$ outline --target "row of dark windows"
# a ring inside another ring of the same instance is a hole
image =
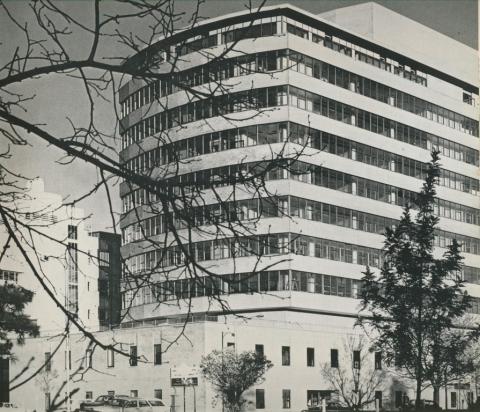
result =
[[[146,118],[123,132],[122,142],[123,148],[140,141],[147,137],[179,124],[183,124],[220,115],[251,109],[262,109],[289,104],[295,107],[312,112],[391,138],[429,150],[433,147],[437,147],[446,156],[471,163],[475,163],[479,152],[463,151],[464,146],[446,145],[447,140],[443,139],[420,130],[348,105],[290,86],[279,86],[267,88],[256,89],[220,96],[183,105]],[[167,139],[160,137],[160,142],[165,143]]]
[[[137,108],[173,93],[211,82],[220,82],[226,79],[256,73],[274,72],[291,69],[306,75],[320,79],[349,90],[421,116],[433,121],[478,137],[478,122],[465,116],[411,95],[300,53],[295,52],[287,49],[247,55],[204,65],[172,75],[171,79],[166,81],[156,81],[136,91],[122,102],[122,116],[126,115]]]
[[[474,267],[464,266],[463,269],[463,279],[467,282],[476,284],[480,284],[480,268]]]
[[[186,54],[201,50],[207,48],[216,46],[218,44],[218,40],[217,35],[205,35],[200,38],[192,41],[187,42],[181,45],[176,47],[176,52],[178,58]]]
[[[225,31],[220,34],[220,43],[225,44],[251,38],[257,38],[275,35],[276,34],[283,34],[286,26],[286,32],[308,40],[311,36],[311,41],[330,49],[350,57],[354,57],[358,60],[366,63],[404,78],[416,83],[426,86],[427,82],[426,75],[415,69],[401,64],[393,60],[384,58],[368,50],[344,41],[329,34],[304,25],[298,26],[297,23],[290,20],[283,16],[275,16],[268,22],[259,23],[251,22],[242,23],[244,27],[240,27]],[[194,40],[189,40],[179,43],[175,48],[176,54],[175,58],[169,50],[160,51],[161,58],[151,56],[152,63],[160,62],[166,59],[174,61],[180,56],[217,45],[218,42],[217,33],[207,33]]]
[[[149,363],[153,363],[153,365],[162,365],[162,344],[153,344],[152,361]],[[129,356],[128,361],[130,366],[137,366],[139,361],[137,345],[131,345],[129,351]],[[112,369],[115,365],[115,353],[113,349],[107,349],[107,367]],[[142,359],[144,360],[146,356],[142,355]]]
[[[337,241],[292,233],[280,233],[247,237],[243,237],[239,239],[229,238],[191,243],[188,245],[190,258],[198,262],[234,258],[253,256],[259,257],[271,255],[294,254],[338,261],[366,266],[381,267],[382,261],[382,250]],[[182,247],[176,245],[137,254],[126,259],[124,267],[124,275],[127,276],[164,267],[182,266],[188,263]],[[461,244],[461,248],[465,253],[480,254],[479,240],[451,234],[443,231],[437,231],[434,241],[435,246],[446,248],[455,238]],[[465,239],[469,243],[462,243]]]
[[[255,220],[261,218],[291,216],[373,233],[383,234],[386,227],[393,227],[397,224],[398,220],[328,204],[291,196],[280,197],[256,198],[196,207],[189,211],[189,217],[173,214],[173,225],[178,230],[206,225],[248,220]],[[122,229],[122,239],[124,244],[144,240],[157,235],[168,232],[167,220],[164,214],[156,214],[156,215],[143,219]]]
[[[129,276],[124,287],[129,289],[122,292],[122,309],[128,309],[132,307],[184,299],[187,300],[192,298],[236,294],[240,293],[245,294],[278,292],[283,291],[296,291],[357,299],[361,298],[362,281],[357,279],[293,270],[278,270],[249,273],[242,273],[171,280],[160,282],[149,282],[133,276]],[[480,298],[470,297],[470,304],[469,313],[480,314]],[[161,347],[159,354],[161,360]],[[365,255],[359,257],[365,259]],[[465,271],[469,268],[465,267]]]
[[[177,231],[186,228],[232,221],[256,220],[260,218],[291,216],[320,222],[372,233],[383,234],[387,227],[395,227],[398,223],[397,219],[388,218],[334,205],[291,196],[287,197],[252,199],[198,207],[191,210],[187,220],[176,214],[173,218],[173,223]],[[165,216],[160,214],[145,219],[138,223],[128,226],[121,231],[125,243],[130,243],[134,241],[141,241],[160,234],[168,232]],[[461,239],[466,238],[458,235],[440,230],[436,230],[434,242],[436,246],[445,247],[454,238]],[[466,250],[476,250],[472,243],[473,238],[467,238],[470,246],[466,246]],[[477,274],[471,274],[472,279]]]
[[[396,107],[468,134],[478,137],[478,121],[475,120],[401,91],[353,73],[302,54],[287,50],[288,58],[288,68],[309,76],[321,79],[335,85],[351,91]]]
[[[290,346],[282,346],[281,349],[282,366],[291,366],[291,350]],[[306,365],[309,367],[315,367],[315,349],[307,346],[306,351]],[[339,360],[339,353],[338,349],[330,349],[330,367],[335,368],[339,368],[340,365]],[[361,369],[361,364],[362,362],[360,350],[353,350],[352,357],[352,369]],[[378,351],[374,353],[374,370],[382,370],[382,353]],[[255,345],[255,351],[263,356],[263,345]]]
[[[162,365],[162,348],[161,344],[153,344],[153,358],[151,363],[155,365]],[[90,368],[94,368],[94,351],[88,348],[82,361],[84,369]],[[138,362],[138,353],[136,345],[130,346],[128,362],[129,362],[130,366],[137,366]],[[115,365],[115,351],[109,347],[106,352],[106,366],[112,369]],[[53,354],[50,352],[45,352],[44,357],[44,363],[46,372],[52,371],[53,359]],[[72,370],[72,357],[71,351],[65,351],[65,357],[64,368]]]
[[[248,24],[246,27],[238,28],[227,31],[221,33],[221,43],[224,44],[251,38],[257,38],[271,36],[277,34],[277,24],[275,20],[271,22],[266,22],[259,24]],[[195,40],[186,42],[179,45],[175,48],[178,57],[190,53],[218,45],[218,36],[214,34],[212,35],[204,35],[200,38]]]
[[[233,258],[253,256],[257,257],[272,255],[280,255],[290,253],[351,263],[364,266],[381,267],[381,250],[352,244],[291,233],[280,233],[238,238],[229,238],[198,242],[187,245],[190,249],[189,253],[197,262]],[[182,266],[186,264],[185,255],[181,247],[176,245],[168,247],[141,253],[130,257],[126,259],[124,272],[126,276],[163,267]]]
[[[0,269],[0,281],[4,280],[5,282],[10,281],[14,282],[18,282],[18,276],[20,272],[18,272],[7,270]]]
[[[416,160],[343,138],[332,134],[291,122],[284,122],[249,126],[221,131],[198,136],[171,143],[165,143],[161,146],[145,152],[125,162],[126,167],[133,172],[150,174],[153,168],[196,156],[250,146],[280,143],[288,141],[337,155],[423,180],[426,176],[427,164]],[[453,189],[477,195],[479,191],[479,180],[451,171],[440,169],[439,185]],[[429,149],[438,148],[434,146]]]
[[[122,305],[123,309],[141,305],[163,302],[174,300],[208,296],[213,296],[242,293],[247,293],[287,291],[298,291],[359,299],[360,297],[362,281],[355,279],[291,270],[278,270],[276,271],[265,271],[253,273],[239,273],[235,274],[172,280],[149,284],[134,276],[129,276],[126,285],[129,289],[124,291],[122,295]]]
[[[318,391],[307,390],[307,404],[309,408],[312,407],[314,411],[321,407],[322,399],[331,400],[334,398],[332,397],[338,398],[338,394],[336,394],[334,390]],[[255,409],[265,409],[266,405],[265,396],[265,389],[255,389]],[[291,389],[282,389],[282,409],[291,409]],[[382,406],[382,391],[375,391],[375,400],[378,404],[380,409]],[[453,400],[452,403],[453,406]]]
[[[214,187],[220,187],[245,183],[245,179],[251,179],[256,176],[260,176],[266,181],[285,179],[295,180],[379,201],[404,207],[408,204],[413,205],[417,194],[415,192],[326,168],[297,161],[286,167],[274,167],[270,164],[262,162],[256,163],[246,163],[199,171],[169,178],[162,182],[170,193],[172,197],[176,196],[181,198]],[[452,202],[436,198],[434,208],[434,213],[439,216],[472,224],[479,224],[479,215],[478,210]],[[145,189],[134,189],[122,197],[123,212],[126,213],[135,208],[142,205],[155,203],[159,200],[155,193],[150,193]]]

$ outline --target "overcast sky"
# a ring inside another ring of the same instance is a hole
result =
[[[478,4],[476,0],[379,0],[378,3],[455,39],[471,47],[477,48],[478,40]],[[29,148],[16,148],[15,156],[10,162],[15,168],[31,176],[44,177],[47,191],[57,192],[64,196],[77,197],[89,190],[97,180],[97,172],[79,161],[67,166],[60,166],[54,162],[62,156],[57,150],[36,144]],[[57,133],[62,134],[62,128],[67,127],[66,119],[58,119],[58,115],[67,109],[70,115],[81,115],[81,108],[77,107],[76,92],[80,86],[76,81],[53,81],[45,80],[38,89],[38,99],[34,105],[30,107],[30,115],[38,122],[50,124]],[[93,228],[97,230],[105,229],[109,224],[109,216],[104,193],[79,204],[89,213],[94,213]],[[290,3],[313,13],[319,13],[334,9],[365,2],[360,0],[291,0]],[[207,0],[202,6],[200,16],[207,18],[245,9],[244,2],[240,0]],[[11,54],[6,52],[15,49],[17,41],[21,41],[5,22],[3,13],[0,13],[0,40],[8,39],[0,49],[0,60]],[[90,17],[92,1],[56,1],[72,14],[81,15],[84,20]],[[189,0],[177,0],[177,7],[191,14],[194,3]],[[112,113],[104,107],[98,116],[106,124],[113,122]],[[27,14],[26,2],[6,2],[11,6],[15,5],[16,9],[22,13],[22,6]],[[271,0],[266,5],[282,4],[288,2]],[[105,7],[110,7],[109,1],[100,3]],[[118,198],[118,188],[114,194]]]

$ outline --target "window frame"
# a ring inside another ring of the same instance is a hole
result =
[[[282,346],[281,349],[282,366],[291,366],[291,353],[290,346]]]
[[[332,348],[330,350],[330,367],[333,368],[339,368],[339,353],[338,349]]]
[[[263,389],[256,389],[255,392],[255,408],[258,409],[265,409],[265,390]]]
[[[160,344],[155,344],[153,345],[154,355],[154,365],[162,365],[162,345]]]

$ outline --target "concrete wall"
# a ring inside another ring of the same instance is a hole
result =
[[[246,405],[244,411],[255,411],[255,389],[265,389],[265,412],[276,412],[282,409],[282,389],[289,389],[291,393],[291,411],[299,411],[307,407],[307,391],[326,391],[334,389],[321,375],[321,366],[330,364],[330,349],[338,349],[340,363],[351,361],[351,354],[347,353],[346,343],[350,337],[363,334],[360,328],[352,328],[355,320],[342,317],[283,311],[279,312],[257,312],[242,318],[229,317],[225,318],[219,317],[217,321],[189,323],[183,331],[184,324],[118,329],[94,334],[97,339],[106,344],[115,344],[117,348],[128,353],[130,345],[137,345],[140,359],[137,366],[130,366],[127,357],[115,353],[114,367],[107,367],[107,353],[98,346],[94,348],[92,367],[87,369],[85,354],[87,347],[85,339],[78,334],[72,334],[70,338],[72,355],[72,377],[69,390],[79,390],[72,398],[72,407],[76,408],[89,390],[94,398],[109,391],[129,395],[135,389],[140,397],[153,398],[155,389],[161,389],[163,400],[167,406],[176,406],[175,412],[183,411],[183,387],[171,387],[171,370],[181,366],[194,367],[199,365],[202,357],[215,349],[232,344],[237,352],[255,350],[255,344],[263,344],[265,356],[275,365],[265,374],[265,381],[256,385],[245,393]],[[42,411],[46,388],[50,391],[52,399],[66,376],[65,363],[65,343],[52,360],[52,371],[49,375],[44,372],[26,384],[11,392],[12,401],[22,406]],[[11,377],[23,369],[31,355],[35,356],[28,368],[17,382],[30,375],[43,361],[42,354],[47,351],[53,351],[59,341],[59,337],[28,339],[25,346],[15,348],[15,354],[21,361],[12,362]],[[185,392],[186,411],[193,411],[194,401],[198,412],[221,411],[221,405],[212,386],[200,375],[195,392],[188,386]],[[388,376],[377,390],[382,390],[384,408],[394,407],[395,391],[401,391],[413,397],[413,383],[401,379],[383,364]],[[153,365],[153,344],[162,343],[163,357],[161,365]],[[290,347],[291,358],[290,366],[282,366],[282,346]],[[361,367],[363,371],[373,371],[374,354],[368,356]],[[315,366],[307,366],[306,348],[314,348]],[[431,399],[431,393],[427,390],[422,397]],[[449,393],[456,390],[451,386]]]

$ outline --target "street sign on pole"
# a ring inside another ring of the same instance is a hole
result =
[[[198,384],[199,368],[195,366],[188,366],[183,364],[181,365],[172,367],[171,372],[171,386],[197,386]]]

